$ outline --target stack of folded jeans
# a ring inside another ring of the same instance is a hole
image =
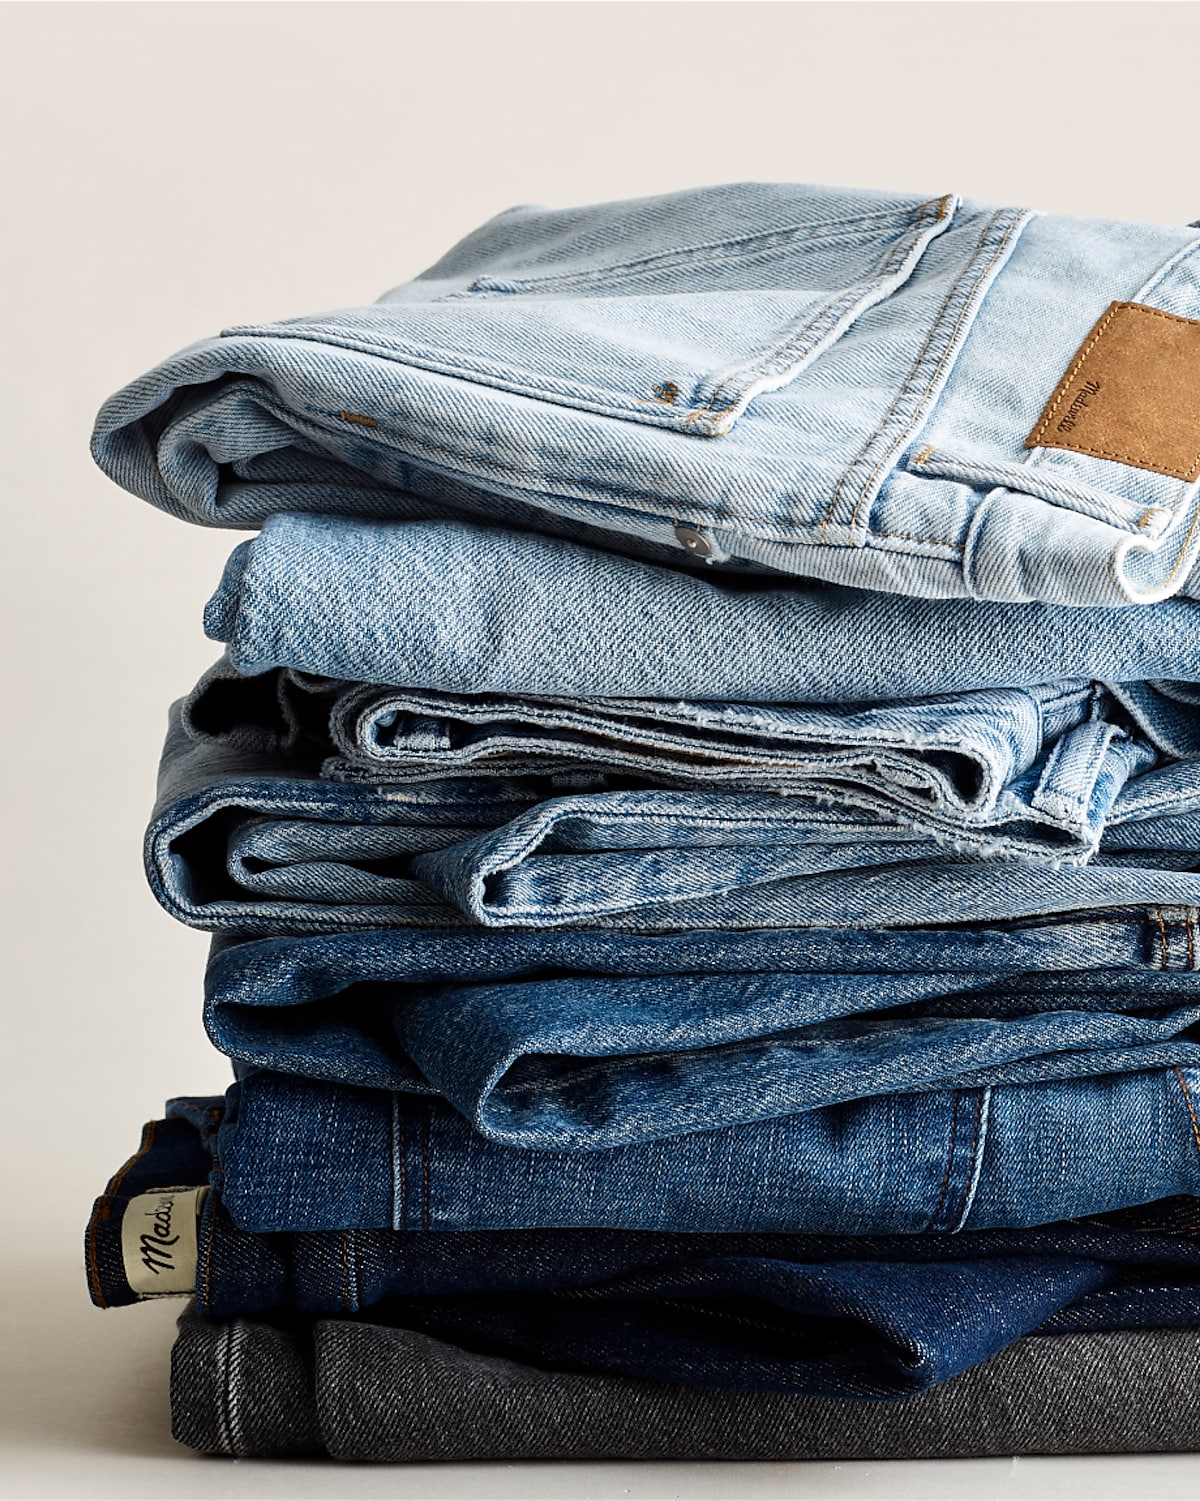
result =
[[[1196,229],[1068,219],[944,198],[745,183],[591,208],[503,213],[376,305],[225,332],[182,352],[114,397],[100,413],[93,452],[115,481],[182,520],[245,529],[204,618],[226,654],[172,710],[145,857],[153,892],[174,917],[215,934],[205,980],[205,1025],[236,1074],[225,1098],[175,1098],[95,1205],[85,1248],[96,1303],[188,1293],[172,1368],[174,1431],[193,1448],[236,1455],[324,1452],[349,1459],[882,1457],[1200,1448],[1200,1420],[1178,1391],[1200,1373],[1200,427],[1200,234]]]

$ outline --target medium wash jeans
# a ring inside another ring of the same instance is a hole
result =
[[[883,1096],[742,1125],[589,1152],[535,1151],[490,1142],[453,1108],[436,1099],[258,1071],[233,1085],[219,1126],[214,1181],[235,1224],[252,1231],[396,1228],[403,1231],[564,1228],[889,1235],[1032,1226],[1200,1192],[1200,1152],[1196,1130],[1200,1072],[1170,1068],[1053,1082]],[[220,1100],[171,1101],[167,1112],[209,1131]]]
[[[244,679],[223,661],[205,675],[179,711],[187,735],[288,758],[327,751],[320,773],[330,779],[377,785],[496,775],[544,779],[545,795],[622,786],[783,795],[886,820],[960,850],[1047,861],[1084,860],[1095,853],[1107,821],[1136,819],[1145,783],[1125,789],[1167,757],[1179,759],[1178,734],[1165,733],[1150,717],[1148,733],[1117,696],[1088,681],[865,706],[764,706],[700,701],[571,699],[462,695],[350,685],[282,670]],[[1138,706],[1148,701],[1198,735],[1200,719],[1143,684]]]
[[[930,751],[928,766],[913,752],[893,757],[891,781],[864,756],[857,774],[835,775],[830,756],[816,791],[796,795],[655,788],[570,791],[556,777],[444,778],[401,783],[342,781],[313,776],[311,763],[248,747],[187,735],[178,705],[171,718],[145,850],[149,883],[168,912],[197,927],[238,932],[334,932],[389,925],[565,928],[602,924],[633,931],[821,925],[880,926],[988,921],[1136,903],[1200,904],[1200,756],[1164,764],[1126,783],[1129,768],[1155,754],[1145,739],[1091,718],[1062,736],[998,797],[1003,813],[977,815],[943,795],[921,803],[920,789],[944,779],[949,755]],[[999,877],[989,855],[1013,862]],[[1077,863],[1098,842],[1090,864]]]
[[[500,933],[407,929],[328,936],[216,942],[206,974],[206,1022],[212,1042],[240,1064],[345,1084],[444,1097],[482,1137],[512,1147],[572,1153],[677,1139],[714,1127],[765,1126],[832,1105],[919,1091],[970,1093],[990,1086],[1055,1081],[1066,1096],[1087,1080],[1167,1067],[1200,1069],[1200,984],[1195,913],[1158,909],[1036,923],[910,931],[799,930],[642,936],[601,931]]]
[[[221,1317],[287,1312],[350,1314],[361,1312],[470,1347],[567,1371],[628,1375],[698,1386],[836,1396],[895,1397],[927,1389],[988,1358],[1030,1331],[1079,1333],[1121,1328],[1194,1327],[1200,1320],[1200,1222],[1195,1201],[1183,1200],[1114,1218],[1015,1232],[885,1238],[693,1235],[590,1231],[436,1232],[364,1231],[263,1235],[237,1230],[213,1189],[200,1208],[194,1293],[199,1313]],[[124,1216],[138,1216],[156,1187],[207,1181],[211,1159],[196,1128],[178,1118],[148,1124],[139,1153],[96,1202],[85,1246],[93,1300],[105,1307],[136,1301],[125,1272],[121,1243]]]
[[[233,329],[187,348],[113,397],[98,416],[93,453],[114,480],[175,515],[211,524],[254,527],[279,510],[403,517],[473,514],[721,566],[752,567],[910,595],[1108,606],[1162,599],[1185,586],[1200,544],[1195,481],[1158,459],[1089,444],[1074,452],[1039,421],[1113,302],[1135,302],[1171,319],[1200,313],[1200,234],[1194,229],[1037,215],[959,198],[753,182],[559,211],[522,207],[497,216],[376,305]]]
[[[1183,1452],[1200,1449],[1200,1422],[1195,1403],[1179,1398],[1200,1386],[1200,1331],[1173,1329],[1027,1337],[999,1355],[929,1391],[888,1402],[710,1390],[611,1377],[574,1375],[481,1354],[386,1323],[348,1319],[208,1320],[185,1316],[172,1354],[172,1430],[178,1441],[206,1453],[247,1458],[321,1453],[344,1461],[409,1462],[527,1460],[857,1460],[1067,1454]]]

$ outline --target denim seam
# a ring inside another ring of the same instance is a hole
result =
[[[205,1249],[203,1275],[201,1286],[201,1307],[206,1316],[211,1316],[211,1278],[214,1236],[210,1234],[206,1240]]]
[[[1038,470],[1032,459],[1023,463],[1009,459],[992,463],[964,458],[947,449],[930,446],[904,464],[908,472],[970,485],[975,481],[989,489],[1002,489],[1028,496],[1074,515],[1083,515],[1134,536],[1143,534],[1136,512],[1145,515],[1147,505],[1073,478],[1060,478],[1052,471]],[[1088,493],[1092,490],[1102,503],[1098,504]],[[1118,513],[1126,509],[1130,514],[1124,517]],[[1030,474],[1035,483],[1028,484]]]
[[[209,1216],[206,1229],[202,1230],[205,1218],[202,1212],[198,1218],[197,1225],[198,1242],[197,1246],[198,1258],[202,1258],[203,1265],[205,1269],[204,1292],[201,1292],[200,1264],[199,1259],[193,1289],[198,1311],[202,1316],[212,1317],[212,1310],[208,1303],[207,1292],[209,1281],[208,1269],[213,1253],[213,1244],[217,1236],[219,1216],[214,1212]]]
[[[544,289],[549,286],[602,283],[610,279],[624,279],[620,273],[638,273],[682,266],[704,265],[725,259],[729,252],[754,247],[762,254],[778,247],[786,248],[798,240],[817,245],[833,244],[840,240],[861,238],[861,231],[895,222],[910,226],[933,205],[947,202],[952,195],[946,195],[940,200],[930,200],[913,209],[887,210],[792,226],[695,246],[683,246],[630,260],[615,262],[588,270],[538,275],[515,276],[506,280],[500,277],[479,277],[466,288],[431,300],[440,303],[462,297],[479,283]],[[236,326],[230,333],[239,335],[243,330]]]
[[[588,502],[588,492],[595,492],[600,505],[608,495],[630,502],[666,522],[682,517],[719,531],[726,522],[745,522],[757,530],[751,533],[765,540],[827,547],[858,548],[851,542],[827,541],[819,536],[828,523],[822,519],[805,525],[794,520],[776,521],[716,507],[706,510],[694,502],[629,488],[590,477],[568,476],[536,470],[430,441],[372,418],[373,430],[393,435],[401,441],[395,445],[402,453],[405,446],[415,448],[535,482],[565,485],[586,493],[580,498]],[[864,525],[857,530],[871,536],[910,541],[961,553],[966,545],[941,538],[880,530]],[[345,421],[363,420],[356,415],[310,405],[306,408],[310,417],[332,420],[331,433],[341,431]],[[570,494],[555,498],[576,499]]]
[[[978,1093],[970,1160],[968,1164],[968,1175],[959,1217],[953,1227],[952,1233],[959,1233],[965,1228],[981,1180],[985,1145],[990,1114],[990,1104],[993,1085],[981,1087]]]
[[[1160,944],[1158,968],[1165,971],[1168,965],[1169,941],[1165,922],[1160,909],[1155,909],[1153,916],[1157,926]]]
[[[822,521],[818,525],[818,531],[831,526],[842,492],[854,470],[865,461],[872,447],[887,430],[889,421],[899,408],[936,336],[942,331],[945,315],[955,295],[982,252],[989,233],[1007,210],[997,210],[982,228],[977,246],[953,283],[902,386],[872,434],[833,487],[830,502]],[[849,524],[852,530],[857,526],[859,513],[866,494],[887,458],[881,460],[866,480],[855,503]],[[953,346],[954,335],[966,312],[968,304],[960,311],[959,319],[943,352],[943,356],[921,399],[927,399]],[[1026,221],[1018,217],[1001,239],[981,276],[1003,252],[1014,229]],[[909,433],[920,419],[920,405],[904,430]],[[909,537],[914,541],[941,542],[941,539]],[[961,544],[941,543],[961,550]],[[872,529],[862,528],[870,534]]]
[[[391,1095],[392,1119],[392,1165],[393,1193],[392,1215],[394,1227],[399,1230],[407,1229],[407,1173],[404,1110],[400,1095],[394,1091]]]
[[[924,415],[929,398],[952,353],[956,353],[955,339],[968,311],[973,309],[979,283],[1006,250],[1013,235],[1027,220],[1023,216],[1014,219],[1000,238],[986,264],[980,270],[971,291],[961,307],[954,327],[943,348],[937,367],[931,376],[912,416],[892,439],[892,452],[906,442]],[[986,223],[975,252],[953,285],[927,341],[910,372],[909,381],[914,377],[939,330],[942,316],[982,250],[988,234],[1001,220],[1003,214],[1012,211],[1000,210]],[[885,468],[889,456],[885,453],[865,480],[856,500],[849,524],[852,530],[858,526],[861,509],[872,487]],[[871,445],[884,435],[887,421],[908,393],[903,387],[879,428],[845,473],[847,477],[861,463],[866,461]]]
[[[1154,586],[1155,592],[1173,584],[1184,568],[1188,555],[1188,550],[1200,527],[1200,507],[1199,505],[1186,534],[1182,539],[1176,560],[1170,571],[1159,585]],[[1109,573],[1121,591],[1128,594],[1131,599],[1137,600],[1140,596],[1127,590],[1120,580],[1116,572],[1118,548],[1114,548],[1109,558]]]
[[[1200,1153],[1200,1126],[1189,1089],[1181,1067],[1177,1066],[1173,1070],[1180,1085],[1191,1126],[1193,1137],[1198,1153]]]
[[[239,1321],[232,1320],[226,1324],[218,1326],[217,1359],[221,1377],[219,1385],[216,1416],[219,1442],[221,1451],[237,1458],[237,1450],[233,1438],[231,1417],[233,1400],[232,1341]]]
[[[685,425],[706,414],[714,421],[737,407],[743,394],[724,408],[713,411],[716,400],[731,380],[739,379],[747,386],[771,364],[804,339],[804,335],[824,321],[836,323],[843,307],[848,312],[867,295],[870,288],[887,279],[914,249],[925,227],[931,209],[937,209],[933,222],[938,223],[946,216],[949,200],[948,196],[927,202],[907,223],[907,230],[885,254],[869,277],[847,289],[815,312],[800,329],[794,331],[772,350],[760,355],[753,364],[741,366],[721,377],[707,404],[691,413]],[[828,330],[822,330],[817,337],[816,349]],[[717,435],[729,428],[715,430]]]
[[[449,379],[485,385],[534,400],[558,399],[554,402],[578,410],[581,385],[521,368],[512,363],[481,362],[458,350],[438,349],[426,341],[404,347],[358,330],[351,335],[324,321],[301,322],[290,325],[249,325],[223,331],[222,337],[291,338],[353,350],[413,370],[437,373]],[[844,290],[813,313],[800,328],[794,330],[728,373],[711,372],[702,378],[700,388],[715,376],[720,384],[706,405],[694,409],[684,425],[701,416],[719,417],[738,406],[742,398],[714,413],[711,408],[721,390],[737,377],[751,386],[761,373],[821,322],[836,323],[844,309],[851,310],[913,250],[933,209],[934,224],[943,219],[952,194],[930,201],[915,211],[895,216],[905,229],[895,244],[887,250],[869,278]],[[646,399],[594,385],[585,388],[590,401],[584,408],[621,420],[630,420],[629,401],[646,406]],[[462,294],[451,294],[434,302],[462,301]],[[346,420],[361,421],[359,414],[346,413]],[[660,400],[658,404],[672,406],[672,400]],[[675,384],[664,380],[659,387]]]
[[[928,1233],[937,1223],[948,1187],[955,1150],[957,1119],[960,1101],[961,1091],[957,1088],[953,1094],[951,1118],[949,1126],[949,1141],[945,1169],[938,1198],[925,1228]]]

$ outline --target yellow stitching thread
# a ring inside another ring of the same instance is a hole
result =
[[[1059,391],[1031,436],[1031,442],[1041,446],[1041,435],[1046,431],[1055,412],[1067,395],[1082,365],[1119,310],[1127,309],[1138,314],[1193,326],[1200,326],[1200,320],[1191,319],[1142,304],[1130,302],[1114,302],[1106,315],[1096,327],[1093,334],[1062,381]],[[1073,450],[1136,464],[1136,458],[1118,453],[1072,445]],[[1156,470],[1176,478],[1187,480],[1189,476],[1174,470]],[[1191,467],[1200,466],[1200,450]]]
[[[1177,1065],[1174,1070],[1180,1084],[1184,1097],[1186,1107],[1191,1123],[1194,1139],[1198,1152],[1200,1152],[1200,1123],[1197,1118],[1189,1091],[1181,1069]]]
[[[900,239],[873,274],[876,280],[891,274],[894,268],[912,248],[912,241],[923,228],[928,212],[935,206],[932,200],[922,205],[909,227],[909,237]],[[837,298],[834,302],[819,310],[803,326],[788,337],[780,345],[758,360],[743,377],[743,385],[754,378],[773,360],[777,359],[793,346],[827,314],[831,306],[837,306]],[[738,404],[740,396],[727,406],[714,411],[715,402],[733,378],[732,374],[719,384],[704,407],[694,410],[686,420],[689,424],[696,418],[707,414],[714,420],[733,410]],[[944,217],[950,194],[941,199],[935,223]]]

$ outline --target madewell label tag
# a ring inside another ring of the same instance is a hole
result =
[[[163,1188],[130,1199],[123,1216],[121,1234],[125,1273],[131,1289],[141,1296],[188,1294],[194,1291],[197,1261],[197,1219],[207,1188]]]
[[[1101,457],[1187,481],[1200,479],[1200,322],[1133,302],[1113,302],[1084,342],[1024,446],[1053,447]]]

